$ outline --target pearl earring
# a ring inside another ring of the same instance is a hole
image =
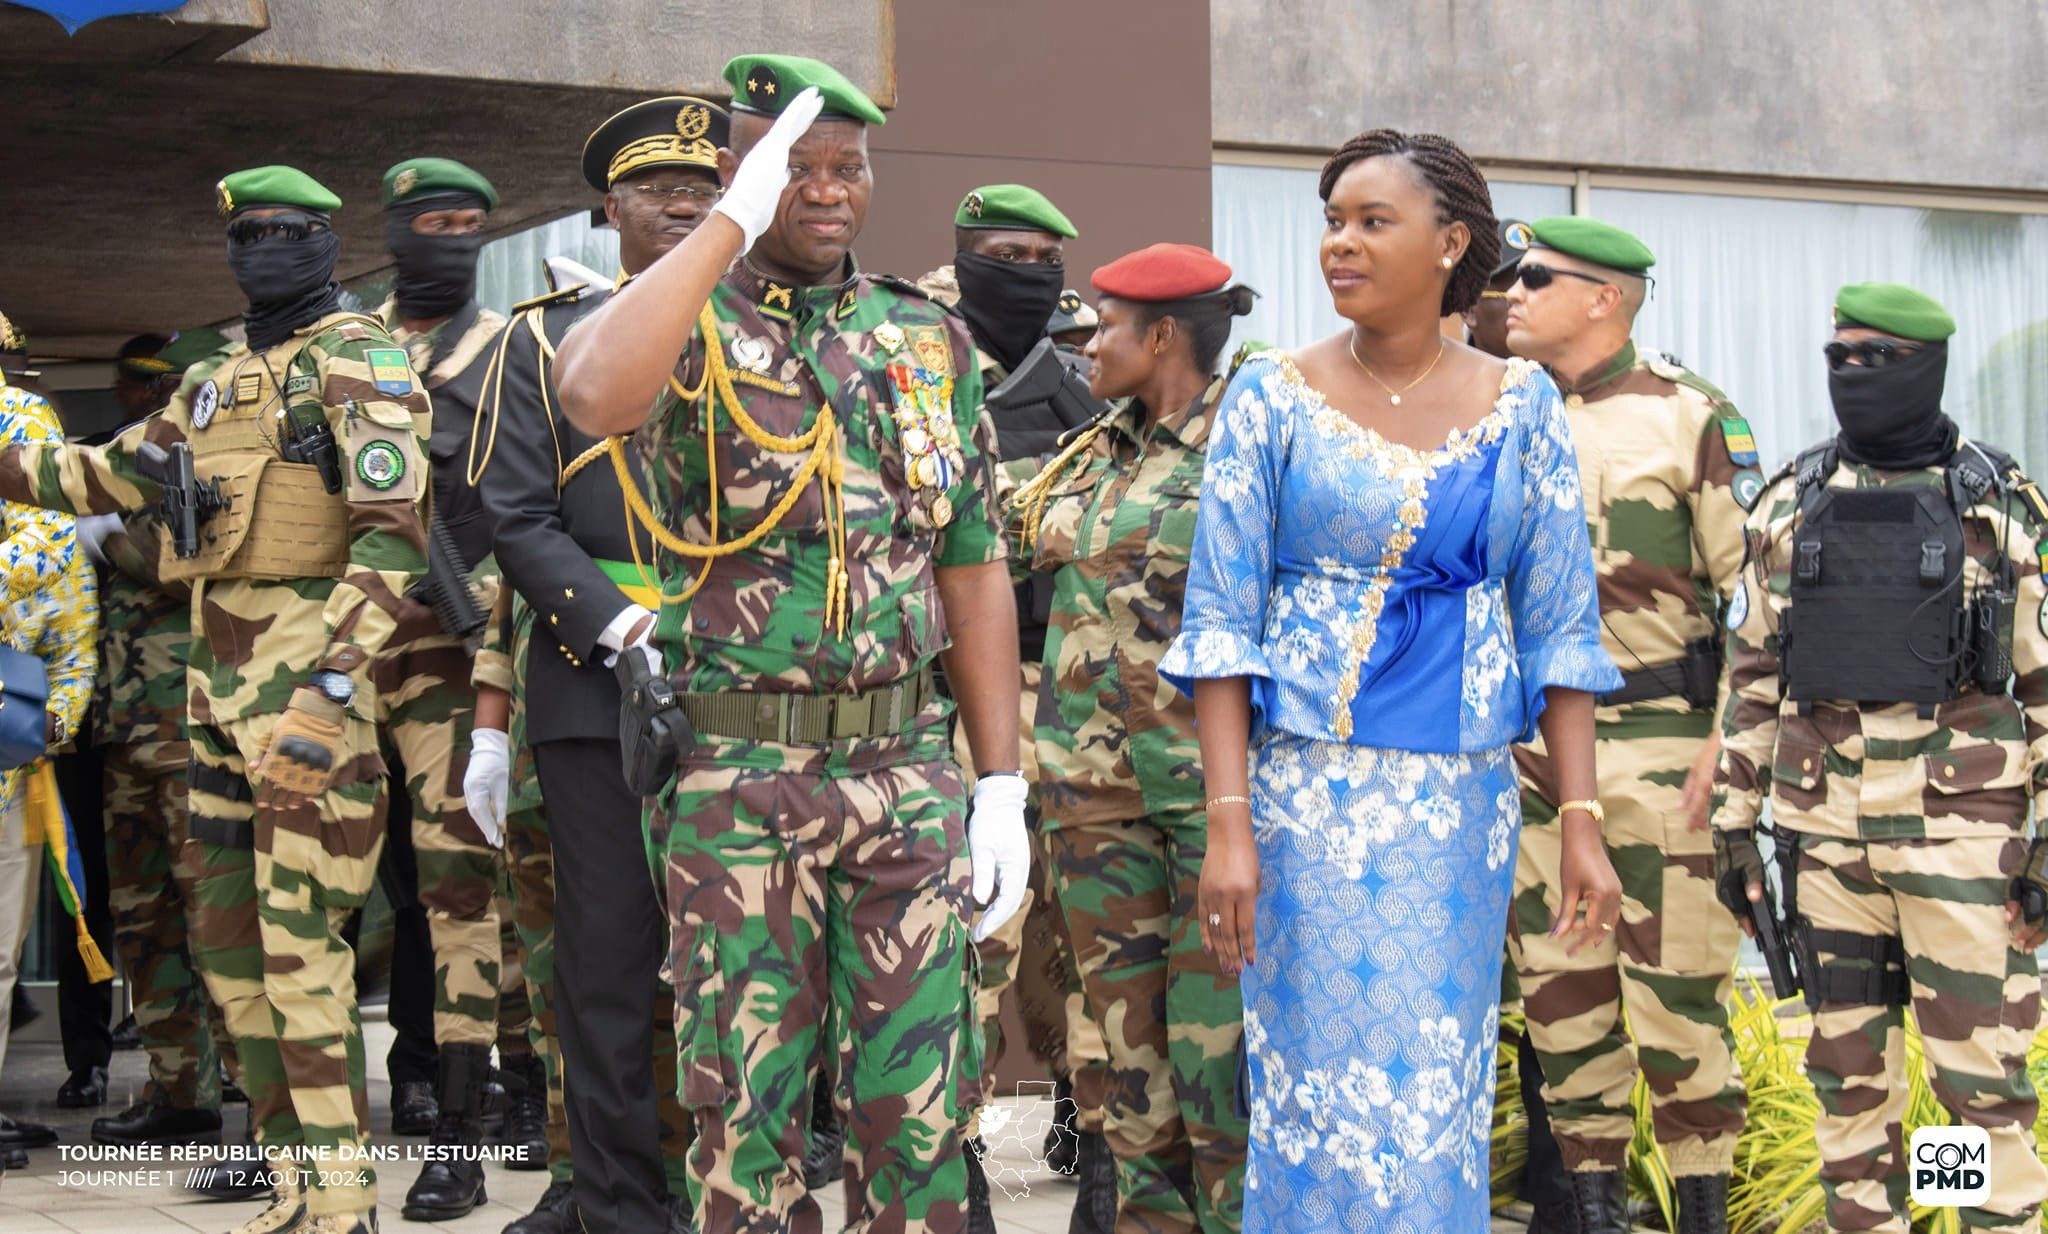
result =
[[[1443,268],[1448,269],[1452,268],[1455,263],[1453,259],[1447,257],[1442,260],[1441,264]]]

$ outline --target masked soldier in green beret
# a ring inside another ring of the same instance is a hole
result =
[[[1706,813],[1714,764],[1719,618],[1741,558],[1740,521],[1761,480],[1749,428],[1725,394],[1686,369],[1635,348],[1630,331],[1647,293],[1653,255],[1634,235],[1588,217],[1554,217],[1535,221],[1507,298],[1506,341],[1514,353],[1546,364],[1566,396],[1598,569],[1604,644],[1624,674],[1624,687],[1596,700],[1603,832],[1624,892],[1622,919],[1611,940],[1572,953],[1548,935],[1559,849],[1555,780],[1540,744],[1520,749],[1524,818],[1510,941],[1550,1112],[1584,1234],[1617,1234],[1627,1228],[1622,1170],[1635,1123],[1629,1099],[1639,1068],[1649,1082],[1657,1139],[1668,1155],[1687,1232],[1725,1230],[1727,1181],[1745,1109],[1725,1008],[1739,936],[1713,911]]]
[[[521,597],[506,677],[518,676],[508,736],[481,734],[478,745],[502,743],[506,795],[528,798],[507,817],[522,927],[541,974],[555,983],[539,995],[560,1027],[572,1162],[573,1207],[565,1191],[555,1205],[599,1228],[634,1229],[689,1229],[686,1161],[690,1145],[689,1118],[678,1103],[674,998],[662,976],[668,928],[659,889],[648,877],[648,842],[641,829],[641,795],[625,780],[619,738],[620,684],[607,663],[662,605],[652,569],[657,547],[628,517],[619,479],[600,442],[566,420],[554,383],[554,354],[571,329],[606,301],[613,289],[577,284],[523,305],[504,339],[477,431],[475,481],[494,522],[497,559]],[[622,282],[636,279],[704,222],[719,196],[716,153],[728,140],[729,115],[701,98],[670,96],[638,102],[603,121],[584,144],[582,173],[618,234]],[[634,457],[628,459],[636,490],[645,480]],[[547,1234],[537,1208],[531,1234]],[[510,774],[523,761],[531,774]]]
[[[801,1179],[807,1096],[823,1061],[848,1124],[846,1183],[849,1227],[949,1231],[965,1228],[967,1183],[959,1128],[978,1100],[980,1051],[969,923],[984,938],[1021,906],[1029,863],[1025,782],[1018,773],[1017,630],[972,343],[958,322],[908,284],[859,271],[850,256],[872,189],[866,134],[882,113],[830,66],[797,57],[746,55],[726,65],[734,96],[731,150],[720,155],[728,188],[709,220],[565,338],[554,370],[565,413],[586,433],[642,432],[654,487],[664,597],[655,642],[677,697],[664,722],[680,751],[675,777],[657,795],[648,824],[662,845],[684,1097],[698,1118],[691,1182],[702,1230],[814,1228],[819,1218]],[[941,655],[981,776],[970,800],[949,742],[949,704],[932,685]]]
[[[438,1057],[437,1116],[431,1143],[475,1147],[482,1139],[482,1108],[497,1028],[501,946],[497,909],[502,837],[492,820],[472,820],[460,792],[476,698],[470,682],[472,644],[481,640],[496,582],[487,517],[465,474],[470,433],[494,342],[506,320],[475,300],[476,271],[487,213],[499,203],[496,191],[485,177],[453,159],[413,157],[389,168],[382,180],[386,244],[396,262],[393,293],[376,314],[406,352],[432,399],[430,573],[424,586],[406,598],[392,641],[373,664],[387,758],[399,768],[412,805],[410,845],[417,863],[395,863],[416,873],[416,886],[402,888],[425,910],[433,959],[433,1043]],[[486,1199],[482,1162],[474,1159],[428,1160],[407,1195],[403,1213],[410,1221],[460,1218]],[[523,1039],[504,1069],[523,1094],[545,1088]]]
[[[1805,1062],[1822,1106],[1816,1132],[1829,1229],[1907,1234],[1903,1009],[1913,1008],[1934,1093],[1953,1121],[1985,1132],[1987,1196],[1958,1214],[1968,1230],[2036,1231],[2048,1179],[2034,1142],[2038,1099],[2026,1063],[2039,1018],[2040,987],[2034,951],[2048,935],[2048,844],[2037,832],[2048,798],[2048,622],[2041,568],[2048,559],[2048,503],[2003,451],[1965,437],[1941,409],[1952,317],[1927,295],[1897,284],[1861,283],[1840,290],[1827,354],[1829,391],[1840,430],[1768,481],[1745,526],[1748,551],[1728,615],[1730,683],[1713,821],[1718,894],[1748,930],[1767,903],[1756,829],[1766,796],[1772,805],[1784,924],[1815,1023]],[[2038,838],[2026,840],[2030,803]]]
[[[163,578],[192,585],[189,813],[199,864],[192,948],[237,1045],[259,1144],[281,1164],[276,1204],[254,1226],[347,1234],[371,1229],[376,1174],[360,1151],[367,1137],[362,1045],[345,920],[368,896],[382,839],[384,766],[376,744],[377,693],[368,668],[395,631],[406,591],[425,573],[427,400],[404,353],[377,320],[342,310],[332,274],[340,245],[329,221],[340,200],[302,171],[274,165],[231,174],[217,186],[234,275],[249,300],[246,340],[189,373],[168,408],[100,447],[28,446],[0,452],[0,498],[95,514],[137,509],[160,500],[166,529],[158,561]]]

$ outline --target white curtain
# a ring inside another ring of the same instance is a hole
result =
[[[1752,423],[1767,467],[1834,432],[1821,349],[1830,336],[1833,295],[1845,283],[1869,280],[1902,282],[1939,299],[1959,323],[1950,347],[1945,407],[1967,432],[2013,453],[2032,471],[2048,465],[2048,329],[2048,217],[1696,194],[1594,188],[1592,213],[1639,235],[1657,256],[1658,287],[1638,321],[1637,340],[1671,353],[1728,392]]]
[[[1324,226],[1315,170],[1219,164],[1213,168],[1214,251],[1232,266],[1236,277],[1261,294],[1252,314],[1240,322],[1236,337],[1292,348],[1338,331],[1343,324],[1331,307],[1319,267],[1318,253]],[[1527,220],[1570,211],[1570,190],[1568,186],[1495,181],[1490,184],[1499,216]]]
[[[547,288],[541,264],[546,257],[569,257],[610,279],[618,270],[618,236],[612,228],[591,226],[588,212],[579,212],[490,242],[479,256],[478,299],[483,305],[507,313],[513,304],[543,294]]]

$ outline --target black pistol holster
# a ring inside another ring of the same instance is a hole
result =
[[[658,794],[676,772],[678,759],[695,746],[695,733],[666,678],[655,672],[639,649],[628,646],[618,655],[614,670],[621,686],[619,731],[624,778],[630,790],[642,797]]]

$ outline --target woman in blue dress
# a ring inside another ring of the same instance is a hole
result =
[[[1352,328],[1290,355],[1271,350],[1246,362],[1223,397],[1208,456],[1182,626],[1161,673],[1194,693],[1208,794],[1209,847],[1199,886],[1205,941],[1242,980],[1250,1135],[1244,1207],[1245,1233],[1478,1234],[1486,1229],[1498,981],[1521,813],[1510,746],[1540,729],[1557,762],[1565,831],[1556,933],[1596,939],[1619,918],[1619,884],[1601,846],[1594,790],[1593,694],[1621,684],[1600,645],[1595,580],[1573,450],[1557,387],[1531,362],[1503,362],[1441,336],[1439,318],[1471,307],[1495,262],[1499,234],[1485,183],[1464,153],[1444,138],[1377,130],[1350,141],[1324,167],[1322,267],[1336,307]]]

